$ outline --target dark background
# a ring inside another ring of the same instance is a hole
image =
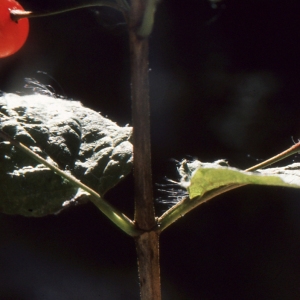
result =
[[[177,180],[175,160],[198,158],[207,163],[224,157],[232,167],[246,168],[287,148],[300,138],[299,126],[300,72],[299,14],[300,5],[293,1],[253,0],[229,0],[220,2],[216,8],[206,0],[163,0],[157,10],[155,27],[150,39],[150,72],[152,121],[153,183],[166,184],[165,177]],[[164,299],[300,299],[300,191],[282,188],[245,187],[217,198],[194,210],[161,234],[161,270]],[[39,219],[29,219],[17,216],[0,215],[0,299],[138,299],[138,285],[134,242],[105,218],[93,205],[89,204],[59,214]],[[131,122],[129,65],[126,26],[120,14],[108,8],[87,9],[53,17],[30,20],[31,32],[25,45],[16,55],[0,60],[0,89],[5,92],[32,93],[24,87],[24,78],[34,78],[43,84],[52,86],[51,91],[69,98],[81,100],[84,105],[100,112],[122,126]],[[133,213],[132,177],[129,177],[107,195],[108,200],[132,217]],[[43,11],[76,2],[69,0],[21,0],[21,4],[28,10]],[[156,188],[157,216],[168,208],[160,202],[168,197]],[[286,160],[287,164],[300,159],[296,156]]]

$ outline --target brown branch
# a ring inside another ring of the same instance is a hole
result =
[[[136,238],[136,245],[138,260],[139,275],[140,291],[140,296],[142,300],[161,300],[160,276],[159,253],[159,234],[154,231],[150,232],[146,232]]]
[[[135,222],[137,226],[146,232],[136,238],[136,245],[139,271],[140,295],[142,300],[161,300],[160,276],[159,253],[159,236],[157,232],[151,230],[156,227],[156,223],[153,200],[151,161],[150,122],[149,92],[148,65],[148,39],[140,37],[137,33],[138,29],[142,22],[147,4],[147,0],[132,0],[128,19],[131,67],[131,84],[132,106],[133,137],[134,153],[134,170],[135,208]]]
[[[135,190],[135,221],[140,228],[147,231],[152,229],[156,225],[155,218],[153,200],[151,164],[150,124],[149,91],[148,73],[149,69],[148,64],[148,40],[139,38],[136,32],[140,21],[142,19],[144,8],[142,4],[145,0],[134,0],[132,4],[129,21],[129,37],[131,65],[131,83],[132,105],[133,138],[134,150],[134,168]]]

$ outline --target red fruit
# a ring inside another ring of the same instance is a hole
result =
[[[27,18],[23,18],[17,21],[17,22],[12,20],[10,14],[10,10],[20,10],[24,11],[23,7],[19,3],[14,0],[0,0],[0,59],[11,55],[18,51],[24,44],[28,36],[29,28],[29,22]]]

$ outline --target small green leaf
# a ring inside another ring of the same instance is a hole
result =
[[[271,186],[280,186],[285,187],[300,188],[300,163],[295,163],[284,167],[276,168],[260,169],[255,172],[248,172],[229,167],[225,160],[219,160],[212,163],[203,163],[197,160],[190,162],[184,159],[178,169],[181,178],[179,184],[188,191],[189,197],[184,197],[161,216],[157,219],[161,232],[177,220],[201,204],[219,195],[244,185],[251,184]],[[294,151],[294,145],[291,152]],[[283,153],[285,156],[287,151]]]
[[[280,168],[272,168],[256,171],[258,172],[247,172],[234,168],[222,166],[220,162],[225,162],[223,161],[219,161],[214,163],[205,163],[197,162],[198,166],[187,179],[181,181],[182,185],[187,187],[190,199],[200,196],[200,197],[212,190],[223,186],[234,185],[241,185],[250,184],[272,186],[278,186],[296,188],[300,188],[300,164],[296,163]],[[188,167],[188,163],[184,162]],[[197,164],[194,161],[193,165]]]

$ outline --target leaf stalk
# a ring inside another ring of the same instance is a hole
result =
[[[73,176],[61,170],[34,152],[23,144],[12,138],[7,134],[4,131],[0,130],[0,137],[5,140],[9,141],[12,145],[16,147],[40,163],[46,166],[54,172],[71,183],[73,185],[85,191],[91,195],[90,199],[99,209],[103,213],[115,224],[121,229],[129,235],[134,237],[139,235],[143,232],[137,228],[133,222],[124,214],[115,208],[103,199],[99,194],[89,187],[84,184]]]
[[[20,19],[25,18],[29,18],[44,17],[56,15],[65,13],[80,9],[91,7],[99,6],[103,6],[110,7],[117,10],[122,12],[124,14],[128,11],[129,11],[130,8],[128,4],[125,0],[118,0],[117,2],[108,0],[90,0],[86,3],[76,4],[74,4],[71,6],[51,11],[45,12],[36,12],[28,11],[16,10],[12,10],[10,11],[11,19],[16,22]]]

